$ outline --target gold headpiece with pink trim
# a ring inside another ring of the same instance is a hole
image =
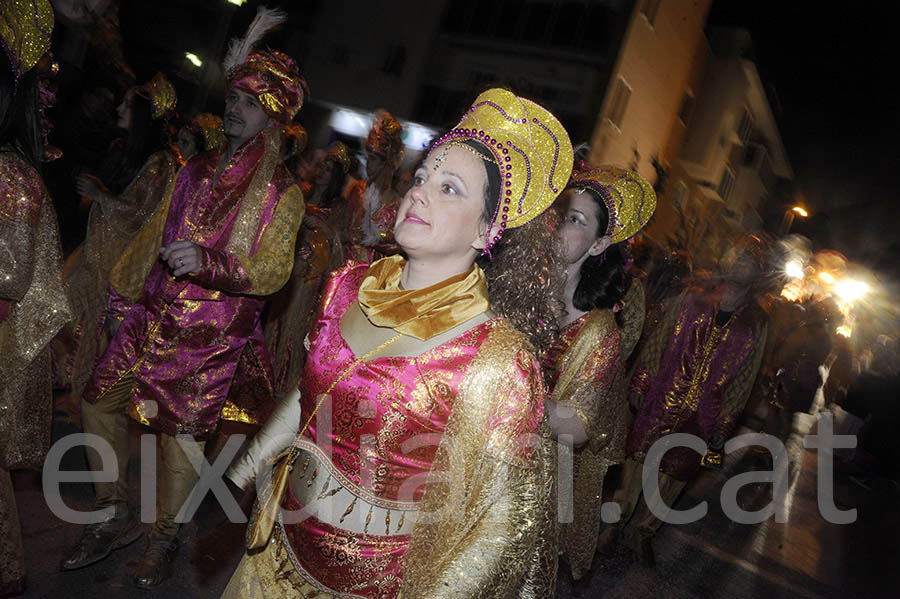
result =
[[[204,141],[204,151],[219,150],[223,149],[226,145],[227,141],[224,135],[224,130],[222,118],[216,115],[209,113],[201,113],[194,117],[187,125],[188,130],[201,134]]]
[[[654,213],[656,205],[656,194],[649,182],[634,172],[611,166],[594,167],[582,160],[575,165],[568,188],[588,188],[594,190],[603,200],[607,208],[609,216],[607,229],[605,235],[610,236],[612,243],[618,243],[632,237],[646,225]]]
[[[573,162],[573,150],[568,134],[560,122],[547,110],[533,101],[519,97],[505,89],[495,88],[480,94],[455,128],[435,141],[432,151],[444,144],[462,140],[473,140],[482,144],[494,158],[500,170],[501,182],[500,199],[490,225],[499,221],[499,230],[492,239],[487,239],[485,254],[500,238],[505,229],[524,225],[547,209],[565,187],[571,173]]]

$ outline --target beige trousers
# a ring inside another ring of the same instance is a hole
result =
[[[623,467],[622,482],[615,498],[621,509],[621,519],[618,525],[630,528],[636,532],[647,535],[652,535],[661,527],[662,521],[655,515],[654,511],[662,516],[668,512],[685,487],[686,483],[659,472],[658,477],[661,502],[653,505],[653,512],[650,508],[643,493],[642,477],[643,463],[632,459],[627,459]],[[626,532],[626,542],[634,536]]]
[[[84,432],[98,435],[112,446],[118,468],[118,478],[111,482],[95,482],[95,509],[114,507],[117,515],[127,512],[128,496],[127,472],[129,460],[129,442],[127,409],[132,395],[133,375],[125,376],[94,403],[82,402],[82,417]],[[178,532],[180,524],[175,522],[176,516],[192,490],[199,477],[192,464],[204,456],[205,441],[178,442],[172,435],[159,433],[162,469],[157,474],[157,518],[153,528],[158,532],[172,536]],[[90,447],[86,452],[91,470],[100,471],[103,466],[100,455]],[[143,467],[157,467],[155,463]]]

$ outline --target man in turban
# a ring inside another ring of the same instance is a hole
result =
[[[618,497],[622,510],[622,518],[616,526],[607,528],[601,536],[601,547],[608,552],[621,531],[638,561],[646,565],[653,565],[652,539],[662,524],[667,513],[689,481],[696,477],[701,467],[721,467],[725,442],[730,438],[747,401],[760,364],[765,344],[768,316],[756,300],[770,282],[768,245],[760,236],[746,235],[720,262],[720,274],[709,287],[689,289],[666,302],[659,322],[646,338],[635,365],[629,391],[631,404],[638,409],[627,442],[627,456]],[[685,433],[701,438],[708,448],[703,456],[687,446],[674,446],[662,455],[658,474],[659,494],[643,494],[642,475],[645,460],[659,441],[673,433]]]
[[[214,434],[221,418],[257,424],[267,417],[272,403],[271,369],[259,321],[266,297],[284,285],[291,273],[295,240],[304,212],[303,196],[282,161],[282,128],[299,111],[307,91],[292,59],[277,51],[247,50],[228,67],[224,120],[226,148],[196,155],[183,167],[152,218],[130,244],[110,274],[111,294],[107,327],[115,333],[82,397],[84,431],[102,437],[102,447],[115,455],[119,477],[107,483],[109,476],[95,478],[95,510],[106,510],[106,520],[88,525],[61,565],[65,571],[93,564],[141,536],[141,527],[127,506],[127,415],[159,432],[163,467],[158,477],[156,518],[132,580],[140,588],[154,588],[170,576],[170,562],[182,518],[177,517],[198,479],[197,468],[203,462],[204,443]],[[88,458],[92,471],[104,470],[100,454],[90,448]]]

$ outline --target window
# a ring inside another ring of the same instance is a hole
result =
[[[621,130],[623,119],[632,91],[631,89],[622,77],[618,77],[614,86],[607,118],[612,125]]]
[[[682,123],[687,126],[694,107],[695,97],[691,91],[687,91],[684,95],[679,113],[679,118]]]
[[[643,0],[642,5],[640,10],[642,15],[643,15],[651,26],[654,26],[657,15],[661,2],[661,0]]]
[[[723,201],[727,201],[734,185],[734,175],[732,171],[729,167],[726,167],[723,172],[718,188],[718,193]]]
[[[750,140],[753,133],[754,125],[754,120],[752,115],[749,110],[745,106],[738,128],[738,136],[742,143],[746,144]]]

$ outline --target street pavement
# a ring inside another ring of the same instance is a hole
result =
[[[706,471],[689,486],[674,507],[685,510],[702,501],[708,502],[708,515],[693,524],[663,526],[653,542],[657,561],[653,568],[637,565],[623,546],[610,559],[598,555],[589,576],[574,584],[562,560],[557,599],[604,597],[608,599],[653,597],[677,599],[774,599],[787,598],[814,599],[838,597],[900,598],[900,512],[897,508],[900,492],[895,484],[876,478],[865,489],[838,472],[834,500],[839,509],[857,508],[857,521],[846,525],[830,524],[820,516],[816,498],[817,453],[794,446],[790,451],[792,464],[785,523],[737,524],[725,517],[719,496],[724,482],[737,474],[761,468],[758,454],[745,450],[730,454],[721,471]],[[81,527],[61,521],[50,510],[43,495],[40,472],[18,472],[13,475],[25,543],[28,577],[25,598],[218,598],[242,555],[245,525],[230,522],[210,494],[194,519],[183,527],[172,579],[156,590],[145,591],[132,587],[130,569],[141,555],[143,539],[114,553],[103,562],[74,572],[60,573],[58,566],[65,549],[75,541]],[[756,483],[741,487],[737,503],[745,510],[757,510],[769,503],[771,485]],[[61,496],[71,509],[88,510],[93,496],[90,483],[62,483]],[[54,426],[54,440],[79,430],[67,398],[59,398]],[[85,462],[82,449],[72,449],[63,457],[62,470],[83,470]],[[133,505],[139,505],[139,467],[135,458],[130,472]],[[133,455],[137,456],[140,428],[133,429]]]

